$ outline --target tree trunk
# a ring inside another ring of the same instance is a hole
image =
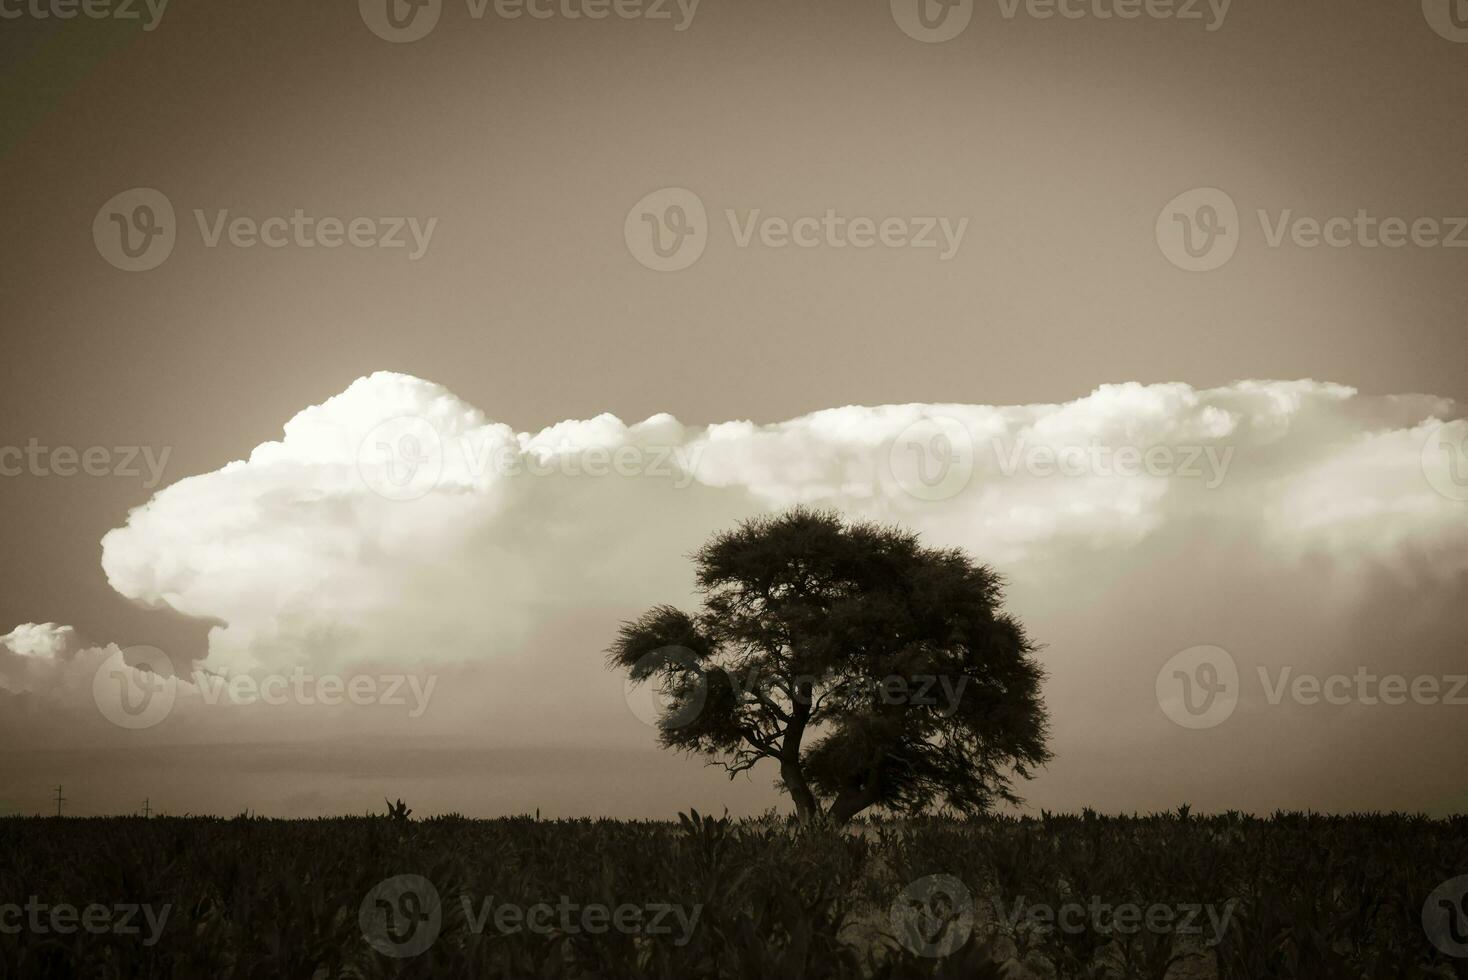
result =
[[[809,824],[821,818],[821,809],[804,775],[800,761],[800,751],[803,734],[810,712],[809,692],[805,691],[805,698],[795,697],[791,716],[782,740],[780,758],[781,778],[789,792],[795,805],[798,819],[803,824]]]
[[[803,824],[809,824],[820,818],[820,808],[804,777],[798,761],[788,761],[782,758],[781,763],[781,778],[788,790],[795,805],[798,819]]]
[[[875,773],[868,773],[864,782],[855,782],[845,787],[833,802],[828,815],[833,825],[838,827],[843,826],[858,813],[872,805],[876,800],[876,789],[878,782]]]

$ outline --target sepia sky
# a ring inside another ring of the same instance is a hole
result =
[[[446,0],[425,37],[393,44],[373,2],[167,5],[157,22],[10,16],[0,20],[0,292],[6,340],[0,447],[106,448],[105,474],[0,476],[5,551],[0,640],[0,812],[34,812],[60,782],[80,812],[127,812],[145,795],[173,812],[337,813],[403,795],[417,810],[666,816],[681,808],[756,810],[779,801],[762,772],[743,782],[659,752],[599,657],[619,622],[656,601],[690,602],[687,552],[731,521],[803,500],[916,526],[933,543],[962,544],[1009,576],[1014,608],[1044,644],[1057,761],[1024,791],[1036,806],[1462,809],[1463,705],[1270,705],[1255,669],[1446,676],[1463,666],[1466,507],[1422,448],[1468,399],[1468,249],[1468,170],[1461,100],[1468,50],[1437,3],[1191,6],[1201,19],[1111,17],[1115,0],[1065,5],[1087,16],[1041,18],[1007,1],[973,4],[966,29],[940,44],[911,36],[915,4],[703,0],[592,20],[586,0],[531,4],[553,16],[510,18]],[[439,680],[426,712],[207,709],[186,697],[162,725],[129,732],[98,717],[90,675],[110,647],[150,646],[211,669],[413,672]],[[689,479],[550,475],[507,482],[451,471],[420,498],[396,502],[362,484],[357,449],[381,421],[413,415],[437,435],[526,450],[547,426],[602,416],[541,436],[543,450],[625,445],[700,453]],[[1007,475],[990,442],[1233,450],[1221,478]],[[1229,650],[1247,682],[1234,717],[1200,732],[1169,722],[1152,685],[1170,656],[1204,644]],[[891,478],[891,448],[926,411],[975,433],[972,480],[942,499],[925,501]],[[128,272],[106,236],[161,198],[173,212],[171,251],[148,271]],[[696,200],[702,252],[671,272],[634,239],[645,218]],[[298,210],[317,236],[324,217],[404,247],[304,245],[289,222]],[[853,243],[853,221],[892,222],[894,242],[930,234],[935,248]],[[757,220],[821,218],[803,248]],[[1186,254],[1213,223],[1230,251]],[[1347,237],[1315,247],[1305,217]],[[1396,247],[1378,243],[1389,220],[1405,228]]]

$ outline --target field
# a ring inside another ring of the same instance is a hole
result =
[[[236,818],[0,819],[0,977],[600,977],[705,978],[864,977],[1391,978],[1468,976],[1468,903],[1454,879],[1468,872],[1468,817],[1442,821],[1399,815],[1192,816],[1185,812],[1141,817],[1067,816],[857,823],[844,834],[795,830],[781,818],[735,821],[691,814],[669,822],[352,818],[294,821]]]

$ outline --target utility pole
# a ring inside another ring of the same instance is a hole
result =
[[[146,798],[143,802],[143,814],[145,819],[149,817],[151,812],[150,805],[150,798]]]
[[[62,816],[62,804],[67,801],[62,795],[62,786],[58,785],[56,788],[55,793],[56,815],[58,818]]]

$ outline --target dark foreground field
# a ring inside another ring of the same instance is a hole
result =
[[[1103,817],[1088,815],[1037,820],[923,821],[860,824],[847,834],[794,833],[782,820],[649,822],[351,818],[309,821],[186,818],[0,819],[0,977],[653,977],[657,978],[914,977],[1167,977],[1318,978],[1468,977],[1468,824],[1468,818],[1440,821],[1401,816]]]

